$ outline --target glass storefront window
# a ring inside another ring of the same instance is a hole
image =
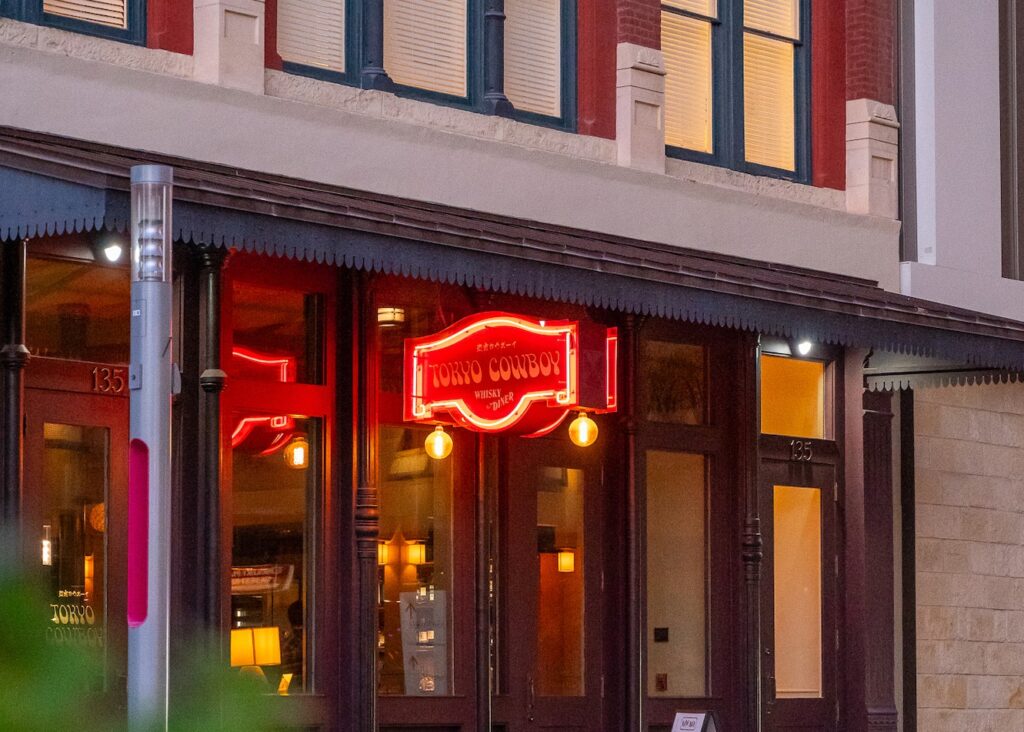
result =
[[[46,632],[49,641],[65,647],[85,647],[102,650],[105,646],[107,558],[106,542],[109,453],[109,434],[107,428],[45,422],[43,426],[44,450],[42,463],[43,495],[43,523],[39,528],[39,560],[48,579],[46,587],[52,616]]]
[[[794,437],[825,438],[825,363],[777,356],[762,355],[761,360],[761,433]]]
[[[646,339],[642,344],[641,362],[643,366],[642,399],[647,419],[651,421],[687,425],[701,425],[707,422],[707,384],[706,351],[703,346]]]
[[[26,341],[32,355],[36,356],[106,363],[127,363],[129,359],[130,277],[125,268],[103,266],[88,262],[29,257],[26,268]]]
[[[321,477],[319,420],[282,415],[243,414],[235,414],[232,438],[232,477],[231,634],[231,666],[266,680],[269,688],[282,694],[312,691],[310,674],[311,632],[313,534]]]
[[[289,383],[320,384],[323,379],[323,299],[321,295],[261,286],[237,280],[233,286],[233,328],[232,375],[240,378]]]
[[[537,487],[537,552],[538,564],[536,666],[534,675],[537,696],[584,696],[584,684],[585,553],[584,540],[584,471],[579,469],[558,467],[542,467]]]
[[[452,593],[453,585],[452,518],[453,484],[451,460],[432,460],[422,446],[431,428],[391,426],[381,426],[378,450],[380,459],[380,542],[378,547],[379,597],[378,637],[379,691],[380,695],[441,696],[454,694],[452,672]]]
[[[707,695],[706,580],[706,523],[707,479],[706,460],[703,455],[650,450],[646,455],[647,674],[648,695],[663,697],[703,697]]]

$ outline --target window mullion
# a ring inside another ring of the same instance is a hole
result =
[[[505,23],[504,0],[483,0],[483,94],[482,103],[484,113],[507,117],[512,117],[514,110],[504,91],[504,29]],[[470,64],[471,68],[476,64]]]

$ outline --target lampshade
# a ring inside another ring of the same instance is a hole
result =
[[[232,629],[231,634],[231,646],[230,650],[232,667],[251,666],[280,665],[281,661],[279,628],[275,626],[267,627]]]
[[[385,565],[389,563],[390,557],[390,547],[388,543],[382,541],[378,542],[377,561],[378,565]]]
[[[419,565],[426,563],[426,548],[425,544],[414,542],[404,546],[406,564]]]
[[[557,566],[558,572],[565,573],[569,573],[574,572],[574,561],[575,557],[574,550],[570,548],[565,549],[560,549],[557,554]]]

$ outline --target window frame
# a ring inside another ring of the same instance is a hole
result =
[[[399,97],[443,105],[478,113],[485,113],[484,99],[487,58],[485,39],[485,0],[465,0],[467,4],[466,69],[466,96],[459,96],[392,82],[391,92]],[[575,132],[577,122],[577,0],[559,0],[561,7],[561,115],[554,117],[513,108],[512,118],[522,122]],[[365,0],[345,0],[345,72],[337,72],[282,59],[282,70],[287,73],[345,85],[359,87],[365,41],[363,20]]]
[[[126,27],[122,29],[54,14],[43,12],[43,0],[0,0],[0,15],[28,23],[122,42],[134,45],[145,46],[147,39],[147,7],[146,0],[124,0],[127,19]]]
[[[755,29],[745,29],[743,17],[743,0],[718,0],[718,15],[716,19],[660,3],[660,18],[668,13],[712,23],[712,154],[665,144],[666,157],[724,167],[754,175],[779,178],[807,184],[811,182],[811,32],[811,4],[809,0],[798,0],[800,39],[796,40]],[[746,161],[745,155],[743,39],[746,32],[775,40],[784,40],[794,45],[794,171]]]

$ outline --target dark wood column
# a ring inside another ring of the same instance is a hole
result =
[[[360,6],[362,35],[361,58],[359,84],[363,89],[391,90],[394,84],[384,68],[383,56],[384,50],[383,34],[384,30],[384,0],[363,0]]]
[[[506,17],[504,13],[504,0],[484,0],[484,89],[483,102],[485,113],[508,117],[512,117],[514,109],[504,92],[504,23]]]
[[[380,514],[377,480],[377,429],[374,313],[366,277],[360,277],[354,290],[353,311],[358,313],[356,341],[358,358],[356,420],[357,431],[355,529],[358,588],[357,613],[357,704],[355,729],[371,731],[376,729],[377,669],[377,547]]]
[[[636,318],[627,314],[622,331],[622,343],[624,359],[623,376],[618,389],[624,400],[623,416],[620,423],[625,443],[626,489],[627,586],[626,609],[627,625],[626,642],[627,657],[626,672],[626,729],[639,730],[644,728],[642,709],[644,695],[642,662],[645,633],[642,627],[641,584],[644,580],[640,561],[642,541],[636,478],[637,435],[636,397],[638,389],[636,367],[639,354],[639,342]]]
[[[198,408],[198,486],[195,519],[199,532],[196,548],[197,565],[204,575],[204,581],[198,584],[197,619],[214,639],[214,647],[209,650],[216,656],[221,656],[226,636],[222,627],[221,528],[221,459],[222,455],[221,432],[221,396],[226,380],[226,373],[221,367],[221,284],[223,267],[227,257],[226,249],[206,244],[198,249],[199,271],[199,360],[201,371],[199,378],[200,393]]]
[[[763,551],[763,539],[760,523],[758,489],[758,450],[760,427],[760,349],[757,335],[744,333],[742,337],[740,363],[737,374],[740,386],[738,410],[737,473],[744,511],[741,554],[743,565],[745,621],[744,643],[746,663],[746,698],[744,702],[744,715],[747,721],[747,729],[756,732],[761,729],[761,658],[760,585]]]
[[[894,580],[891,428],[891,403],[889,395],[865,394],[863,370],[866,351],[852,349],[847,352],[844,365],[845,379],[843,522],[844,534],[843,640],[842,699],[844,729],[854,732],[897,729],[894,698]]]
[[[895,619],[893,481],[892,392],[865,392],[863,396],[864,416],[864,494],[865,566],[872,570],[865,573],[865,683],[866,727],[870,730],[896,730],[898,716],[895,704]]]
[[[2,368],[3,398],[3,428],[1,432],[0,463],[2,467],[2,485],[0,495],[0,518],[3,528],[16,533],[19,528],[21,496],[23,481],[23,462],[24,368],[30,355],[24,342],[25,298],[26,241],[0,243],[2,271],[0,275],[0,289],[2,293],[3,341],[0,347],[0,364]]]

